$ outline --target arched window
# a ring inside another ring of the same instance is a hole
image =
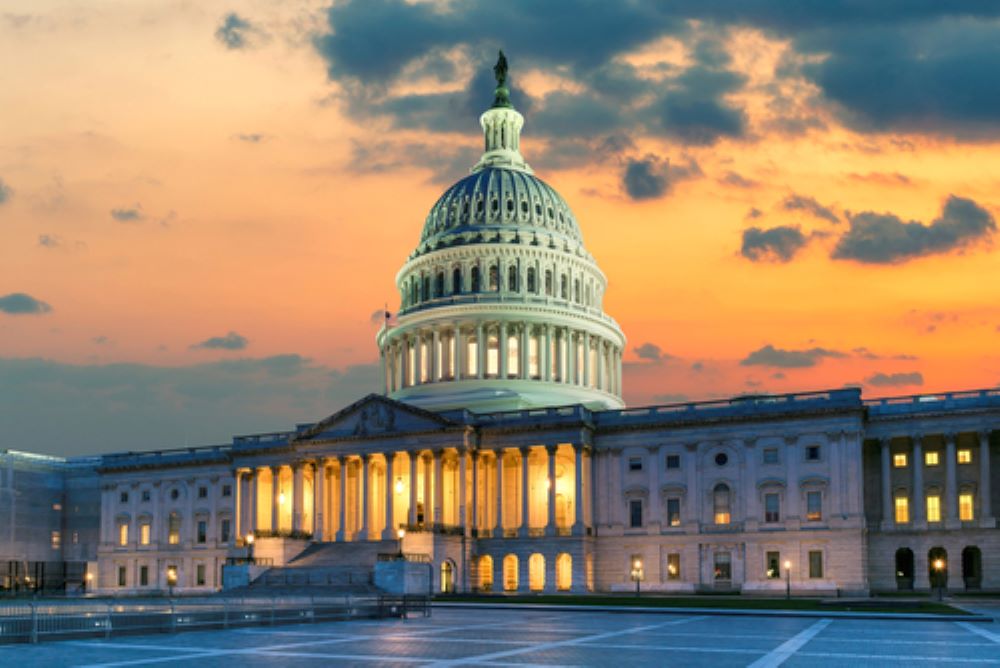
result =
[[[454,593],[455,589],[455,566],[451,560],[446,559],[441,563],[440,586],[441,592],[447,594]]]
[[[536,279],[536,274],[535,269],[532,267],[527,270],[527,293],[533,294],[537,292]]]
[[[948,568],[949,568],[947,551],[942,547],[935,547],[928,550],[927,562],[930,585],[933,588],[939,587],[946,588],[948,580]]]
[[[518,575],[518,557],[513,554],[509,554],[504,557],[503,564],[503,587],[506,592],[517,591],[519,586]]]
[[[499,291],[499,270],[498,266],[494,264],[489,267],[489,278],[488,289],[491,291]]]
[[[507,368],[508,377],[518,377],[520,372],[519,337],[515,334],[509,334],[507,350],[508,351]]]
[[[422,291],[422,301],[428,301],[431,297],[431,285],[430,276],[423,276],[422,283],[423,284]]]
[[[435,285],[434,296],[439,297],[443,296],[445,292],[445,283],[444,272],[442,271],[437,273],[435,281]]]
[[[492,591],[493,583],[493,570],[494,564],[491,555],[484,555],[479,558],[478,563],[479,589],[484,592],[488,592]]]
[[[487,335],[486,364],[486,375],[493,378],[497,377],[499,373],[500,350],[498,333],[492,332]]]
[[[551,270],[545,270],[544,281],[545,294],[548,296],[553,296],[553,275]]]
[[[517,292],[519,288],[518,285],[518,271],[516,265],[511,265],[508,269],[508,284],[507,289],[511,292]]]
[[[454,267],[452,275],[452,294],[460,294],[463,292],[462,281],[462,272],[460,267]]]
[[[529,589],[532,591],[542,591],[545,587],[545,559],[543,555],[539,553],[533,553],[529,559]]]
[[[567,591],[571,589],[572,585],[572,558],[570,554],[566,553],[560,553],[556,559],[556,589],[562,591]]]
[[[914,553],[908,548],[899,548],[895,554],[895,570],[897,586],[898,590],[912,590],[914,581]]]
[[[480,290],[480,272],[478,266],[473,266],[471,270],[471,291],[474,293],[478,293]]]
[[[726,525],[730,523],[731,519],[731,506],[730,489],[725,483],[719,483],[713,490],[713,501],[714,523],[718,525]]]

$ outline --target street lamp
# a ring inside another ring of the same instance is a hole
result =
[[[786,560],[783,565],[785,569],[786,575],[786,600],[790,600],[790,572],[792,564],[790,560]]]
[[[85,575],[83,590],[85,594],[87,590],[94,577],[93,573],[88,571]]]
[[[642,560],[637,558],[633,560],[631,572],[631,579],[635,582],[636,588],[636,596],[640,597],[640,584],[644,576]]]
[[[252,532],[247,534],[245,538],[245,542],[247,546],[247,559],[248,563],[252,564],[254,563],[253,550],[255,538],[254,534]]]
[[[944,588],[943,575],[946,565],[945,560],[941,558],[936,558],[932,565],[936,575],[938,594],[938,600],[943,601],[943,590]]]
[[[166,573],[167,582],[169,590],[169,596],[172,597],[173,595],[173,589],[177,582],[177,570],[176,566],[168,566]]]
[[[399,558],[403,560],[403,540],[406,534],[405,528],[401,527],[397,529],[397,538],[399,542]]]

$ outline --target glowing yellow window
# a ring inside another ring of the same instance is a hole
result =
[[[960,520],[965,521],[970,521],[974,519],[973,495],[970,493],[963,493],[959,495],[959,510]]]
[[[968,464],[972,462],[971,450],[967,449],[961,449],[957,451],[957,462],[961,464]]]
[[[141,545],[149,545],[150,541],[150,524],[146,523],[140,524],[140,541]]]
[[[122,546],[126,546],[128,542],[128,523],[120,523],[119,526],[119,544]]]
[[[927,522],[941,522],[940,496],[933,495],[927,497]]]
[[[895,468],[905,468],[907,465],[907,454],[903,453],[898,453],[893,456],[893,464]]]
[[[895,498],[895,523],[908,523],[909,521],[908,497],[899,496]]]
[[[925,466],[935,466],[939,465],[939,452],[935,451],[929,451],[925,453]]]

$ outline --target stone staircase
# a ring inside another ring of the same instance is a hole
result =
[[[379,553],[395,553],[398,549],[397,540],[365,541],[334,543],[315,543],[309,546],[285,565],[268,569],[250,584],[250,589],[273,587],[287,588],[292,587],[322,587],[327,590],[351,592],[368,592],[375,591],[373,580],[375,566]]]

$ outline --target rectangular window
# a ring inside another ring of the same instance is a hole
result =
[[[929,495],[926,500],[927,506],[927,522],[941,522],[940,496],[936,495]]]
[[[667,555],[667,580],[680,580],[680,553],[672,553]]]
[[[909,517],[908,498],[904,496],[897,496],[895,499],[895,523],[907,523],[910,521]]]
[[[205,543],[207,539],[207,521],[203,520],[199,520],[197,523],[197,542],[201,544]]]
[[[822,494],[818,491],[807,492],[807,521],[818,521],[822,519]]]
[[[125,587],[127,582],[127,571],[125,566],[118,566],[118,587]]]
[[[128,493],[126,492],[121,492],[120,495],[120,502],[124,504],[128,502]]]
[[[680,455],[673,454],[671,455],[667,455],[666,460],[666,469],[680,469]]]
[[[230,519],[222,519],[220,525],[220,541],[223,543],[228,543],[230,539]]]
[[[149,582],[148,573],[148,566],[142,565],[139,572],[139,586],[148,586]]]
[[[196,569],[196,585],[201,586],[206,585],[206,568],[204,564],[197,564]]]
[[[716,552],[714,555],[714,580],[719,581],[729,581],[732,579],[731,572],[731,556],[729,552]]]
[[[74,531],[71,535],[71,543],[76,546],[79,542],[79,533],[78,531]]]
[[[821,457],[821,451],[820,446],[816,445],[806,447],[806,461],[819,461]]]
[[[776,493],[769,493],[764,496],[765,514],[765,522],[773,523],[780,521],[780,496]]]
[[[126,546],[128,543],[128,524],[124,522],[119,524],[119,546]]]
[[[896,468],[906,468],[908,461],[908,455],[905,453],[897,453],[893,455],[893,466]]]
[[[145,523],[140,524],[140,544],[145,546],[150,544],[151,526],[148,522],[143,522]]]
[[[642,504],[641,500],[630,500],[629,504],[630,516],[630,528],[637,528],[642,527],[643,523],[642,512]]]
[[[769,579],[776,579],[781,577],[780,566],[780,553],[776,551],[770,551],[766,553],[766,577]]]
[[[179,544],[179,537],[181,525],[181,520],[178,514],[171,513],[168,520],[168,544],[175,545]]]
[[[221,492],[222,497],[232,497],[232,485],[228,484],[222,485],[222,494]]]
[[[669,527],[677,527],[681,525],[680,506],[680,498],[667,498],[667,522]]]
[[[151,498],[151,494],[149,490],[143,490],[141,493],[141,501],[144,502],[149,502]]]
[[[970,493],[961,493],[959,496],[959,513],[961,521],[972,521],[974,517],[973,495]]]
[[[628,461],[628,465],[629,471],[642,471],[643,467],[643,462],[641,457],[630,457]]]
[[[967,449],[961,449],[957,451],[957,462],[960,464],[968,464],[972,462],[972,455],[971,450]]]
[[[56,550],[60,549],[61,545],[61,532],[57,530],[51,531],[51,549]]]
[[[198,488],[198,498],[207,498],[208,494],[208,492],[207,487],[202,486]]]
[[[779,457],[777,448],[765,448],[763,451],[763,460],[764,464],[779,464]]]
[[[823,578],[823,556],[821,551],[809,551],[809,577],[814,579],[819,578]]]
[[[930,467],[939,465],[939,451],[929,451],[925,453],[925,465]]]

